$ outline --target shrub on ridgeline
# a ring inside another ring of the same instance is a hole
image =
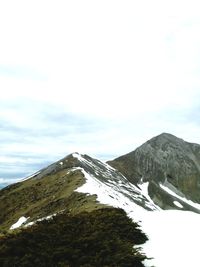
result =
[[[13,233],[0,238],[0,267],[9,267],[13,266],[18,267],[40,266],[57,267],[77,267],[81,266],[88,267],[101,267],[105,266],[109,267],[130,267],[128,266],[140,267],[144,266],[142,262],[145,258],[133,245],[144,243],[148,239],[138,227],[138,224],[133,222],[130,218],[128,218],[123,210],[112,208],[104,208],[88,213],[86,212],[75,215],[66,214],[58,215],[49,220],[42,221],[31,227],[23,229],[19,232]]]

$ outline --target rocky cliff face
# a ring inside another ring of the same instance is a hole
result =
[[[151,139],[138,148],[134,151],[109,162],[110,165],[116,168],[125,175],[130,181],[136,185],[145,182],[149,181],[149,193],[153,200],[163,208],[170,208],[171,204],[166,202],[168,202],[168,198],[160,186],[162,184],[177,194],[183,197],[183,196],[196,202],[200,203],[200,145],[186,142],[182,139],[176,137],[170,134],[164,133]]]

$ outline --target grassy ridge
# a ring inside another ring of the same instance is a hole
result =
[[[84,212],[76,215],[66,214],[61,214],[54,217],[48,221],[42,221],[31,227],[0,237],[0,266],[5,267],[16,266],[14,267],[45,266],[51,267],[64,266],[77,267],[82,266],[89,267],[130,267],[128,266],[140,267],[144,266],[142,262],[145,258],[133,245],[144,243],[148,238],[142,233],[137,224],[127,217],[125,212],[121,209],[109,208],[103,208],[89,212]]]
[[[88,196],[84,194],[73,191],[85,183],[85,179],[80,170],[69,172],[65,169],[52,174],[47,175],[40,179],[31,179],[18,183],[9,186],[0,190],[0,233],[5,230],[8,230],[21,216],[30,217],[29,221],[34,221],[36,220],[58,212],[65,209],[69,211],[73,214],[82,212],[83,211],[89,211],[100,208],[104,205],[97,203],[95,195]]]

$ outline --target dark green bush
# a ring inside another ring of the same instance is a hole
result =
[[[140,267],[144,266],[142,262],[145,258],[134,246],[145,242],[147,238],[140,230],[137,224],[127,217],[124,211],[120,209],[108,208],[104,208],[89,213],[85,212],[74,216],[67,214],[58,215],[49,220],[42,221],[31,227],[24,229],[20,232],[10,234],[0,238],[0,267],[27,267],[31,266],[66,267],[77,267],[81,266],[88,267],[130,267],[128,266]]]

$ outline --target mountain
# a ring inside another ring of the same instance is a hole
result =
[[[0,190],[0,266],[73,266],[131,266],[144,267],[142,261],[146,258],[138,247],[132,247],[144,243],[147,239],[146,235],[139,229],[139,225],[127,217],[126,213],[131,215],[137,210],[158,210],[155,204],[139,189],[132,184],[120,173],[107,164],[86,155],[81,155],[77,153],[73,153],[43,169],[22,181]],[[27,256],[27,247],[29,251]]]
[[[139,187],[144,183],[148,183],[148,194],[155,204],[164,209],[179,209],[190,210],[199,213],[200,207],[200,193],[199,195],[200,187],[200,145],[187,142],[168,133],[164,133],[151,139],[139,147],[134,151],[108,162],[112,166],[121,172],[129,181],[131,183]]]
[[[5,230],[9,228],[22,217],[26,218],[23,223],[31,223],[37,220],[51,215],[60,213],[64,210],[74,214],[84,211],[91,211],[102,208],[106,204],[117,207],[125,208],[130,208],[128,203],[136,204],[143,207],[147,210],[156,210],[157,207],[142,190],[138,188],[131,183],[118,171],[107,164],[86,155],[81,155],[77,153],[73,153],[43,169],[22,181],[0,190],[0,223],[1,221],[0,229]],[[100,192],[102,192],[102,199],[100,199]],[[86,185],[90,187],[83,190]]]
[[[180,266],[184,267],[191,265],[191,259],[198,265],[198,251],[189,247],[193,240],[194,235],[198,241],[200,237],[199,225],[200,221],[200,197],[198,193],[200,185],[200,145],[189,143],[170,134],[165,133],[151,139],[134,151],[106,163],[88,156],[77,153],[73,153],[26,178],[22,181],[0,189],[0,266],[72,266],[96,266],[119,266],[150,267]],[[149,257],[156,257],[151,260],[146,258],[145,254]],[[179,260],[184,253],[184,261]],[[166,250],[169,256],[164,255]]]

